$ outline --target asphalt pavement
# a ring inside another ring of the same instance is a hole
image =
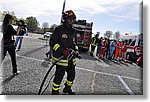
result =
[[[109,61],[111,60],[105,60],[103,61],[96,57],[93,57],[89,56],[89,52],[82,52],[81,55],[82,55],[82,59],[77,59],[76,73],[76,77],[72,88],[76,93],[76,95],[143,95],[143,68],[140,67],[133,63],[134,64],[125,63],[122,61],[120,62],[115,60]],[[17,76],[13,76],[12,73],[12,69],[11,64],[10,57],[11,56],[7,55],[1,67],[2,70],[0,74],[0,84],[1,82],[0,90],[1,94],[8,95],[37,95],[41,84],[44,77],[47,71],[52,64],[47,59],[45,55],[45,54],[49,49],[49,47],[46,42],[43,38],[43,35],[35,34],[29,34],[28,36],[24,36],[22,47],[20,51],[16,52],[17,56],[17,64],[19,73]],[[44,95],[49,95],[51,94],[52,80],[50,80],[51,77],[55,71],[55,66],[50,73],[44,85],[44,88],[48,85],[47,89],[45,90]],[[60,93],[63,95],[62,90],[64,87],[64,83],[66,79],[66,74],[60,86]]]

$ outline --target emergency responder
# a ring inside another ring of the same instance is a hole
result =
[[[98,41],[97,50],[96,56],[99,57],[100,57],[100,53],[101,45],[103,38],[102,36]]]
[[[107,37],[105,37],[102,42],[101,46],[100,55],[100,59],[104,60],[106,47],[107,43],[106,40],[107,42]]]
[[[121,39],[117,42],[116,47],[115,58],[120,61],[122,58],[121,52],[122,50],[122,43]]]
[[[99,32],[97,32],[95,36],[91,39],[91,49],[90,56],[93,56],[94,51],[97,44],[99,40],[98,38],[99,36]]]
[[[106,59],[110,59],[110,49],[109,51],[110,46],[110,42],[109,38],[107,38],[106,43],[106,47],[105,51],[106,55]]]
[[[71,88],[74,82],[73,82],[75,78],[75,69],[76,61],[74,56],[71,60],[68,60],[67,58],[70,54],[71,49],[78,51],[78,47],[76,46],[76,42],[75,29],[73,29],[72,25],[75,21],[76,20],[76,16],[74,12],[72,10],[68,10],[64,12],[63,17],[63,24],[59,26],[56,27],[52,36],[50,39],[50,46],[51,46],[53,51],[52,62],[56,62],[55,61],[62,56],[65,56],[60,61],[56,63],[56,70],[54,79],[52,85],[52,95],[59,95],[59,88],[62,80],[65,73],[66,71],[67,73],[67,79],[65,83],[65,89],[64,87],[63,92],[69,94],[73,95],[76,93],[74,92],[73,92]]]
[[[122,52],[121,56],[122,54],[122,59],[123,61],[126,60],[126,53],[127,47],[124,40],[123,42],[122,40],[122,47],[121,54]]]
[[[115,38],[112,42],[111,40],[110,47],[109,51],[110,49],[110,61],[113,57],[113,56],[116,46],[116,42]]]

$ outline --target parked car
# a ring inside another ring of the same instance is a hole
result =
[[[49,38],[50,37],[52,33],[51,32],[47,32],[44,34],[44,38]]]

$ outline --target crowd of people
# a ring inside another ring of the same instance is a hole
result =
[[[91,43],[91,50],[90,54],[92,57],[95,50],[95,49],[97,45],[96,56],[99,58],[103,60],[107,59],[110,60],[115,59],[120,61],[122,60],[126,61],[126,55],[127,45],[132,41],[130,39],[130,42],[127,40],[123,41],[125,40],[118,39],[120,40],[113,39],[109,39],[109,38],[105,36],[106,37],[102,37],[98,38],[100,33],[98,33],[92,38]]]

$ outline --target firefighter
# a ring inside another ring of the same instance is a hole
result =
[[[94,51],[97,44],[99,40],[98,38],[99,36],[99,32],[97,32],[95,36],[92,38],[91,43],[91,49],[90,56],[93,56]]]
[[[121,60],[122,58],[121,52],[122,50],[122,42],[123,41],[119,40],[116,45],[116,48],[115,57],[117,60]]]
[[[65,72],[67,72],[67,79],[64,85],[65,85],[65,89],[64,87],[63,92],[69,94],[73,95],[76,93],[74,92],[73,92],[71,88],[74,82],[75,76],[75,69],[76,61],[74,57],[70,60],[67,60],[68,55],[69,57],[70,51],[69,49],[74,49],[72,50],[78,51],[78,47],[76,45],[75,29],[72,26],[76,19],[76,17],[75,13],[71,10],[66,10],[68,11],[65,11],[62,17],[63,17],[63,21],[62,25],[57,26],[54,31],[51,38],[50,39],[50,45],[52,48],[53,52],[52,61],[53,63],[61,57],[59,56],[65,56],[60,61],[56,63],[56,67],[55,76],[53,80],[52,87],[52,95],[59,95],[59,88],[62,80],[64,76]]]

